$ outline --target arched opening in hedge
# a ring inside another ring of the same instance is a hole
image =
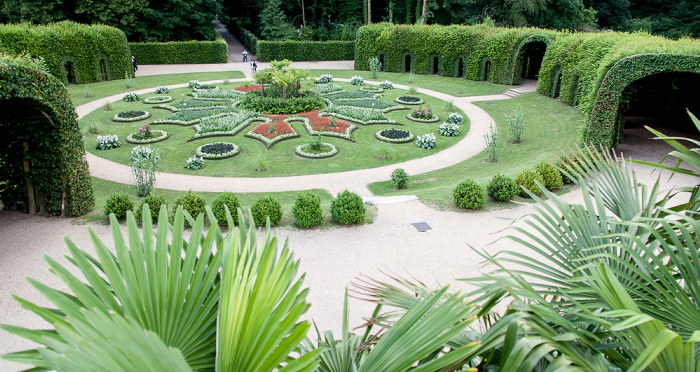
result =
[[[385,71],[385,57],[383,53],[380,53],[377,58],[378,58],[380,65],[380,71]]]
[[[55,77],[47,73],[43,63],[24,57],[15,57],[0,55],[0,133],[0,198],[4,208],[53,215],[75,216],[89,212],[94,205],[94,196],[76,113],[64,85]]]
[[[483,71],[482,80],[485,81],[490,81],[491,79],[491,61],[489,60],[485,60],[483,64]]]
[[[72,61],[67,61],[64,66],[64,68],[66,72],[67,81],[69,85],[73,85],[76,84],[76,80],[74,64]]]
[[[526,43],[521,49],[522,57],[522,65],[520,73],[521,78],[532,79],[536,79],[540,69],[547,48],[547,44],[541,41],[533,41]]]
[[[465,73],[465,58],[463,57],[458,57],[455,66],[455,76],[458,77],[464,77]]]
[[[432,55],[430,59],[430,68],[431,74],[436,75],[438,75],[439,71],[439,59],[438,55]]]
[[[100,72],[101,80],[103,81],[107,81],[108,79],[107,67],[106,64],[105,59],[100,59],[99,64],[100,68]]]
[[[408,53],[404,55],[403,61],[404,63],[403,70],[405,73],[409,73],[412,72],[412,65],[413,59],[411,54],[409,53]]]
[[[552,98],[556,99],[560,98],[563,79],[563,75],[560,69],[554,75],[553,79],[552,90]]]

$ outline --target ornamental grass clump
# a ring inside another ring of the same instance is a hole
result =
[[[361,196],[346,189],[338,194],[337,198],[331,202],[331,216],[334,221],[343,224],[358,224],[363,222],[365,217],[366,211]]]
[[[526,190],[531,192],[536,195],[541,194],[541,190],[535,181],[539,182],[542,185],[544,181],[541,177],[536,171],[529,169],[525,169],[516,175],[514,180],[520,189],[519,194],[524,197],[530,197]]]
[[[315,193],[308,191],[303,192],[296,193],[295,202],[292,211],[296,224],[301,227],[306,228],[318,225],[323,220],[323,215],[320,197]]]
[[[222,192],[212,201],[211,206],[212,212],[217,221],[220,226],[228,226],[228,221],[226,217],[226,208],[227,206],[231,215],[233,223],[239,225],[237,209],[240,208],[240,205],[239,199],[233,192]]]
[[[509,137],[511,143],[518,143],[522,142],[522,136],[525,129],[524,112],[522,108],[518,107],[509,115],[505,114],[507,125],[507,129]]]
[[[117,219],[125,219],[127,211],[133,211],[134,204],[131,198],[127,193],[123,192],[118,192],[116,193],[111,193],[106,202],[104,208],[104,214],[108,216],[113,213]]]
[[[487,162],[492,163],[497,162],[500,157],[504,144],[498,133],[492,123],[488,132],[484,135],[484,139],[486,143]]]
[[[142,199],[137,209],[136,216],[135,216],[138,220],[142,220],[143,212],[144,208],[147,206],[154,222],[158,220],[160,210],[162,206],[167,206],[167,202],[164,196],[158,195],[150,195]]]
[[[268,217],[270,220],[270,226],[274,226],[278,224],[282,216],[281,204],[274,197],[267,195],[269,196],[263,196],[257,199],[251,208],[251,212],[256,226],[265,226]]]
[[[563,181],[562,176],[558,168],[547,160],[543,160],[535,166],[535,170],[538,174],[542,180],[542,184],[548,190],[552,190],[557,189],[563,186]]]
[[[467,209],[477,209],[484,205],[485,201],[485,193],[483,187],[471,179],[467,179],[458,184],[453,191],[453,202],[459,207]]]
[[[487,193],[490,197],[496,201],[502,202],[511,200],[518,195],[520,189],[513,179],[501,174],[497,174],[492,178],[487,187]]]
[[[405,170],[401,168],[396,168],[398,169],[394,169],[391,175],[391,180],[392,186],[396,189],[402,189],[407,188],[409,177]]]
[[[152,190],[153,190],[156,179],[155,173],[157,172],[160,166],[160,156],[159,152],[148,145],[144,146],[137,146],[131,150],[130,165],[137,189],[137,196],[149,196]]]
[[[187,211],[193,219],[197,219],[200,214],[204,214],[206,210],[206,202],[203,197],[196,194],[190,190],[175,201],[174,210],[174,214],[177,210],[178,206],[182,206],[183,210]],[[190,222],[186,218],[185,222],[185,226],[190,226]]]

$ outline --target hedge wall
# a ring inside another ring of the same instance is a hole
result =
[[[232,31],[235,35],[248,49],[251,54],[257,54],[257,49],[258,39],[254,34],[243,27],[234,22],[228,25],[228,29]]]
[[[47,213],[56,215],[63,213],[68,216],[82,215],[90,211],[94,205],[94,196],[83,144],[76,113],[64,85],[55,77],[51,75],[43,62],[23,56],[11,56],[0,54],[0,103],[4,108],[0,115],[0,166],[0,197],[6,207],[26,208],[27,192],[25,181],[26,176],[44,198],[44,206]],[[29,163],[29,172],[23,170],[24,143],[28,144],[26,158]]]
[[[42,57],[51,73],[65,84],[69,83],[69,74],[66,68],[67,63],[73,63],[73,83],[85,83],[103,80],[100,61],[104,59],[105,75],[106,80],[110,80],[124,78],[125,73],[132,71],[128,46],[126,38],[123,32],[117,28],[101,25],[86,25],[65,21],[53,24],[36,26],[28,24],[0,25],[0,48],[10,54],[16,55],[28,53],[35,57]]]
[[[218,39],[214,41],[201,41],[167,42],[129,43],[132,55],[134,55],[139,64],[186,64],[209,63],[226,63],[228,59],[228,44],[222,39]]]
[[[314,61],[337,60],[354,60],[355,46],[355,41],[328,41],[324,42],[302,41],[288,41],[278,42],[264,41],[260,40],[257,44],[257,57],[259,61],[267,61],[287,59],[294,61]]]
[[[506,29],[479,25],[475,26],[401,25],[380,23],[364,26],[357,31],[355,69],[369,70],[369,58],[378,57],[383,60],[385,72],[405,72],[408,55],[413,73],[432,73],[434,62],[437,57],[439,76],[457,76],[458,64],[462,58],[465,78],[476,80],[486,80],[502,84],[516,84],[520,83],[525,51],[531,43],[543,43],[546,47],[538,79],[538,92],[580,107],[589,120],[581,129],[583,141],[611,146],[617,144],[621,125],[620,108],[627,104],[623,92],[633,82],[649,75],[666,72],[683,72],[700,73],[700,41],[692,39],[672,40],[641,33],[571,33],[529,28]],[[488,64],[491,75],[485,77]]]

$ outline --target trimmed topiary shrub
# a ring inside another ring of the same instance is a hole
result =
[[[136,216],[138,220],[142,220],[143,208],[147,205],[150,211],[153,223],[158,221],[161,206],[168,204],[164,196],[158,195],[151,195],[142,199],[142,200],[137,209]]]
[[[472,180],[468,179],[459,183],[453,191],[453,199],[455,204],[461,208],[470,209],[476,209],[481,207],[485,202],[485,193],[483,187]]]
[[[315,193],[306,191],[308,192],[303,192],[297,193],[295,203],[292,211],[297,225],[301,227],[312,227],[317,225],[323,220],[323,215],[320,197]]]
[[[125,219],[127,211],[133,211],[134,204],[130,196],[126,193],[122,192],[117,193],[111,193],[107,200],[105,204],[104,213],[108,216],[113,213],[117,219]]]
[[[252,215],[256,226],[265,226],[267,218],[270,217],[270,225],[274,226],[281,220],[282,214],[281,204],[274,198],[268,195],[258,198],[251,208]]]
[[[524,189],[523,191],[523,187],[531,192],[536,195],[541,194],[541,190],[534,181],[536,180],[542,184],[544,183],[541,177],[536,171],[529,169],[525,169],[516,175],[516,177],[514,180],[520,189],[519,194],[524,197],[530,197]]]
[[[217,196],[211,204],[211,208],[214,215],[218,221],[219,226],[228,226],[228,222],[226,216],[226,211],[225,206],[227,206],[231,214],[234,224],[237,225],[239,224],[238,218],[238,214],[237,209],[240,208],[239,198],[232,192],[223,192]]]
[[[548,160],[543,160],[536,165],[535,170],[543,181],[542,183],[546,189],[551,190],[560,188],[563,184],[562,176],[559,170],[552,164]]]
[[[337,198],[332,201],[331,206],[331,215],[333,220],[342,224],[358,224],[363,222],[365,217],[366,211],[361,196],[346,189],[338,194]]]
[[[487,187],[487,193],[490,197],[499,202],[508,201],[512,200],[516,196],[518,195],[520,189],[513,179],[501,174],[497,174],[492,178]]]
[[[182,205],[184,210],[186,211],[195,219],[201,214],[205,213],[206,201],[200,196],[191,191],[189,191],[180,197],[175,201],[174,210],[176,211],[178,206]],[[185,226],[190,226],[189,221],[185,220]]]

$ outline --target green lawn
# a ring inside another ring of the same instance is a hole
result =
[[[193,126],[167,125],[153,125],[152,129],[166,130],[171,136],[168,140],[151,145],[160,151],[162,162],[161,171],[208,176],[267,177],[328,173],[377,167],[430,155],[436,150],[426,150],[416,147],[413,143],[395,144],[379,141],[374,134],[381,129],[396,127],[407,129],[417,136],[431,132],[437,133],[437,129],[448,114],[445,102],[423,94],[418,95],[425,101],[422,107],[430,107],[442,119],[435,123],[418,123],[404,118],[413,106],[387,113],[388,118],[395,120],[399,124],[358,125],[353,134],[355,142],[340,138],[324,137],[323,141],[331,143],[338,148],[339,153],[333,157],[324,159],[312,159],[296,156],[293,151],[296,146],[308,143],[313,139],[298,121],[292,124],[300,137],[281,141],[268,148],[261,142],[244,135],[257,124],[253,122],[234,136],[207,137],[191,140],[194,133]],[[169,116],[172,112],[142,102],[117,102],[113,104],[113,111],[98,109],[81,119],[83,133],[90,122],[99,124],[100,134],[116,134],[122,142],[122,147],[105,151],[94,149],[96,135],[85,135],[86,149],[98,156],[123,164],[128,164],[131,150],[134,146],[125,142],[126,136],[136,131],[141,124]],[[183,168],[198,146],[216,141],[234,142],[242,151],[232,158],[217,160],[205,160],[205,168],[196,171]],[[144,109],[153,114],[150,118],[136,122],[115,122],[111,119],[118,112]],[[468,122],[460,128],[460,137],[439,137],[440,149],[445,149],[462,139],[469,127]],[[384,91],[382,101],[393,102],[396,97],[407,94],[407,90],[393,89]],[[188,88],[172,89],[170,95],[177,99],[188,99]],[[376,155],[385,150],[394,155],[392,160],[380,159]],[[267,165],[269,171],[263,172],[255,171],[261,161]],[[347,83],[337,83],[349,90],[358,89]],[[226,86],[222,85],[222,89],[231,89],[239,83]],[[142,99],[154,94],[145,94]]]
[[[555,155],[561,154],[560,149],[566,150],[576,144],[580,126],[584,118],[583,114],[576,108],[536,93],[527,93],[513,99],[475,103],[486,111],[496,120],[498,131],[507,139],[506,123],[503,115],[521,106],[525,113],[526,129],[521,144],[506,144],[501,159],[496,163],[485,163],[487,157],[484,152],[459,164],[427,173],[411,176],[408,189],[394,190],[389,181],[370,184],[369,189],[376,195],[390,196],[395,195],[417,195],[420,199],[441,209],[460,210],[452,203],[452,191],[460,181],[470,178],[485,186],[495,174],[500,173],[513,177],[524,168],[531,167],[543,159],[554,159]],[[489,202],[486,209],[505,205]]]

